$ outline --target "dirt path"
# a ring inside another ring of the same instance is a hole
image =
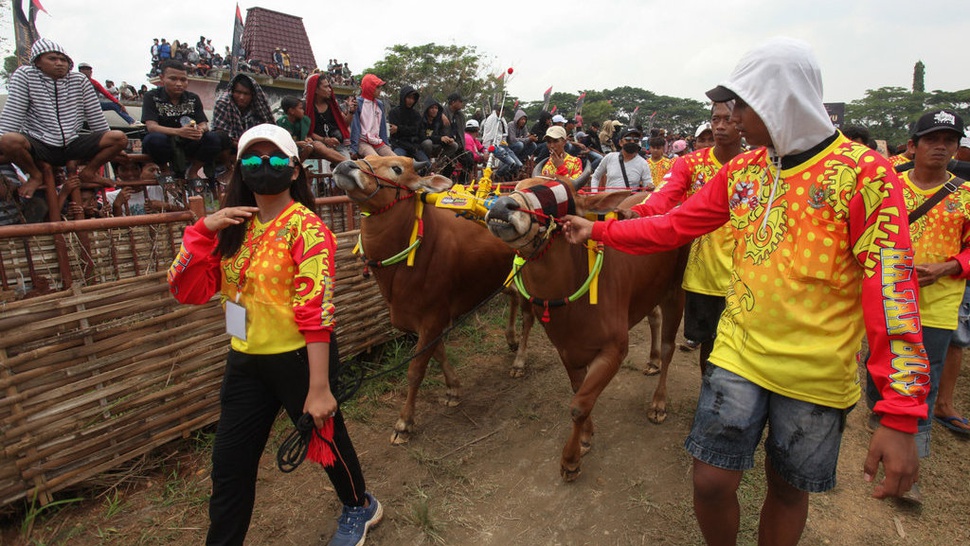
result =
[[[370,487],[385,505],[385,521],[368,536],[368,544],[403,545],[420,544],[677,545],[702,543],[691,509],[689,459],[682,446],[691,418],[699,382],[695,353],[677,353],[671,370],[669,416],[663,425],[653,425],[646,420],[646,408],[656,380],[640,373],[647,335],[645,323],[634,329],[631,356],[600,399],[594,412],[596,427],[593,450],[584,458],[582,475],[576,482],[564,485],[559,476],[559,456],[568,431],[569,385],[554,350],[539,329],[534,336],[526,377],[512,380],[506,371],[512,359],[498,331],[501,311],[493,310],[452,336],[451,353],[458,359],[464,388],[463,405],[452,409],[436,403],[445,390],[437,372],[426,382],[418,406],[418,429],[409,446],[393,447],[387,441],[404,395],[402,381],[385,393],[364,394],[346,412]],[[933,457],[923,466],[921,482],[926,501],[922,509],[872,498],[860,470],[869,436],[864,425],[866,410],[860,407],[850,415],[841,456],[838,487],[832,492],[812,496],[808,523],[802,545],[953,545],[970,543],[970,486],[966,463],[970,445],[939,427],[934,432]],[[171,458],[167,468],[139,481],[117,497],[107,496],[67,508],[52,516],[39,518],[31,537],[35,544],[201,544],[206,525],[207,455],[204,448]],[[264,458],[248,544],[287,545],[325,544],[336,525],[337,501],[323,472],[307,464],[291,474],[279,473],[269,450]],[[747,474],[742,485],[742,545],[755,543],[758,510],[762,496],[763,471],[759,468]],[[970,412],[970,380],[965,373],[958,391],[958,406]],[[6,526],[1,544],[24,544],[21,528]]]

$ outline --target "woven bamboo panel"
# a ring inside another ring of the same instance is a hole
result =
[[[0,447],[0,506],[26,498],[48,502],[50,494],[78,484],[217,420],[219,390],[228,344],[221,310],[215,301],[202,306],[181,305],[170,296],[164,275],[180,243],[182,225],[121,229],[89,233],[87,245],[82,245],[78,234],[65,235],[74,283],[71,289],[0,304]],[[400,334],[390,326],[388,310],[373,279],[362,277],[359,262],[350,254],[358,236],[355,231],[337,234],[336,277],[337,332],[343,358],[349,358]],[[35,236],[27,241],[36,274],[50,280],[51,286],[62,286],[53,236]],[[5,275],[14,293],[22,277],[30,281],[23,239],[2,239],[0,249]]]

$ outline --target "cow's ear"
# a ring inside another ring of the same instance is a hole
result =
[[[576,200],[577,215],[581,215],[586,213],[605,214],[614,211],[624,200],[633,193],[628,190],[622,190],[620,191],[612,191],[594,194],[577,195]]]
[[[453,186],[453,182],[449,179],[439,174],[433,174],[430,176],[422,177],[419,185],[432,193],[437,192],[445,191],[449,189]]]

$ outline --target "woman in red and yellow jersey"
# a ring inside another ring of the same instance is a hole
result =
[[[212,493],[209,510],[211,522],[207,540],[209,544],[243,544],[253,509],[259,460],[280,407],[284,408],[294,423],[308,413],[332,452],[320,459],[344,507],[333,544],[363,544],[367,529],[381,520],[382,505],[366,490],[361,468],[331,388],[339,358],[333,334],[334,318],[334,236],[312,209],[313,201],[295,143],[286,130],[275,125],[263,124],[246,131],[240,138],[235,173],[227,188],[224,208],[186,228],[180,252],[168,273],[172,294],[182,303],[205,304],[218,292],[226,311],[226,326],[232,340],[221,392],[221,413],[213,449]]]

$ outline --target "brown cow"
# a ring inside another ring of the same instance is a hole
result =
[[[680,286],[689,247],[658,254],[634,256],[606,247],[598,280],[598,302],[591,306],[588,294],[563,305],[563,298],[573,295],[589,276],[589,256],[586,247],[568,244],[556,224],[548,221],[574,209],[579,216],[589,212],[606,213],[618,207],[628,207],[642,199],[642,195],[633,196],[627,191],[578,196],[569,185],[545,178],[534,178],[519,182],[514,193],[496,200],[486,217],[489,230],[527,259],[520,272],[522,283],[537,306],[536,312],[544,315],[543,326],[566,368],[574,394],[570,407],[573,428],[561,457],[561,474],[566,481],[573,481],[580,472],[581,457],[590,447],[594,430],[590,415],[597,398],[618,370],[628,351],[629,329],[659,305],[663,313],[661,371],[650,409],[650,420],[661,422],[666,413],[666,377],[683,308],[683,293]]]
[[[423,166],[406,157],[374,157],[363,160],[341,162],[333,171],[335,183],[357,204],[364,215],[361,225],[361,245],[382,293],[389,306],[391,322],[394,327],[418,334],[417,349],[422,352],[409,363],[407,398],[391,437],[392,444],[407,443],[413,430],[416,396],[431,357],[440,363],[447,387],[446,404],[454,406],[460,402],[460,382],[447,358],[441,335],[454,319],[469,311],[501,288],[511,268],[513,252],[509,247],[491,236],[480,223],[457,217],[454,211],[424,205],[420,222],[416,222],[420,190],[439,192],[451,188],[452,182],[441,175],[419,176],[416,171]],[[519,376],[525,364],[526,339],[532,324],[532,314],[523,312],[522,343],[516,345],[513,312],[505,333],[511,350],[518,350],[512,369],[513,378]],[[423,234],[415,251],[413,265],[408,265],[405,260],[392,264],[381,264],[409,247],[412,232],[419,224]],[[421,351],[430,343],[434,347]]]

